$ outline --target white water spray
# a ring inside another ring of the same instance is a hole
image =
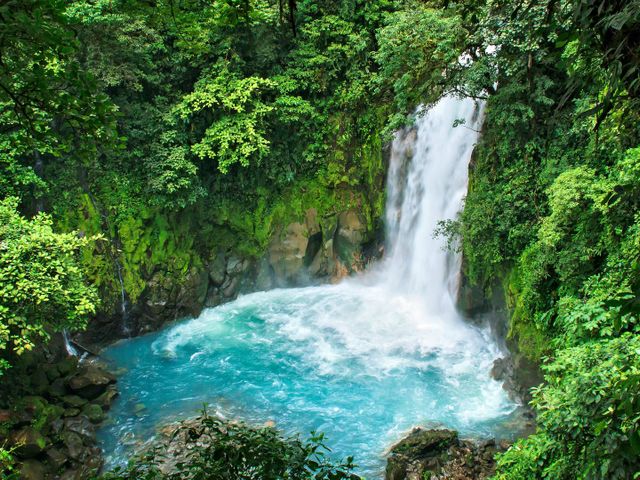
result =
[[[77,349],[73,346],[68,330],[64,329],[62,333],[63,333],[63,338],[66,351],[69,356],[79,357],[80,355]]]
[[[439,221],[455,219],[462,206],[462,202],[467,190],[468,166],[482,120],[482,106],[469,99],[461,100],[446,96],[425,115],[418,118],[414,128],[398,132],[394,139],[388,175],[386,217],[388,254],[382,266],[379,280],[392,290],[422,297],[433,314],[455,317],[455,304],[461,260],[460,255],[445,251],[442,238],[433,237]],[[454,128],[454,122],[462,120],[461,124]]]
[[[461,257],[443,249],[443,238],[433,238],[439,220],[456,218],[466,191],[468,165],[481,121],[481,107],[474,101],[445,97],[424,116],[417,119],[415,128],[398,133],[393,143],[388,181],[387,221],[388,235],[387,256],[377,267],[359,277],[348,279],[337,285],[267,291],[244,296],[230,304],[203,312],[200,317],[169,330],[155,346],[157,352],[173,357],[186,344],[200,344],[199,352],[213,349],[229,317],[250,311],[276,329],[278,335],[287,339],[287,346],[323,375],[386,375],[409,369],[437,368],[448,381],[455,383],[470,372],[482,372],[486,379],[487,404],[479,403],[477,412],[468,407],[462,414],[479,418],[493,415],[503,407],[499,401],[492,406],[489,397],[501,397],[499,384],[489,379],[491,364],[499,353],[486,332],[468,325],[457,312],[455,302]],[[465,123],[454,128],[455,120]]]
[[[461,256],[443,250],[443,239],[432,236],[439,221],[456,218],[466,191],[468,165],[481,121],[481,108],[472,101],[444,98],[425,116],[417,119],[415,128],[398,133],[394,141],[388,180],[387,223],[387,257],[373,269],[339,284],[259,292],[240,297],[236,301],[204,311],[198,318],[185,321],[157,334],[128,341],[111,350],[128,372],[119,382],[131,404],[143,401],[152,413],[144,421],[151,432],[162,418],[198,409],[203,402],[214,402],[213,408],[258,424],[272,418],[280,428],[293,432],[324,431],[339,455],[354,454],[363,471],[373,478],[381,476],[385,449],[415,424],[444,425],[467,434],[493,435],[495,426],[515,408],[499,384],[488,376],[492,363],[499,353],[488,332],[464,322],[455,307]],[[122,440],[141,420],[128,411],[118,411],[117,422],[110,427],[113,458],[122,459]],[[455,120],[464,120],[464,125],[453,128]]]

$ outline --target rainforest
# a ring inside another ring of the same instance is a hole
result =
[[[640,479],[640,0],[0,0],[0,475],[2,479],[345,480],[509,480]]]

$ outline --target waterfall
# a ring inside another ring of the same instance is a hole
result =
[[[68,355],[70,356],[79,357],[80,355],[78,351],[74,346],[71,341],[69,333],[67,329],[64,329],[62,333],[63,333],[64,344]]]
[[[387,257],[378,275],[388,288],[423,297],[435,314],[453,314],[461,260],[460,256],[444,250],[444,239],[433,237],[439,221],[455,218],[461,208],[467,187],[468,166],[482,120],[482,106],[469,99],[462,100],[451,97],[444,97],[425,115],[418,117],[413,128],[396,133],[393,143],[387,183],[386,225],[387,229]],[[461,124],[454,128],[455,121]]]
[[[257,425],[271,419],[286,433],[324,431],[337,456],[353,455],[367,478],[382,478],[385,449],[415,425],[436,425],[459,430],[461,435],[500,436],[502,422],[516,408],[498,383],[488,373],[500,353],[487,330],[469,324],[456,312],[455,299],[461,260],[460,255],[445,251],[442,238],[433,238],[438,221],[456,218],[466,192],[468,164],[481,122],[482,107],[472,101],[446,97],[416,121],[415,127],[398,133],[394,139],[388,178],[386,256],[378,265],[358,276],[346,279],[339,284],[274,290],[245,295],[232,302],[203,311],[199,317],[171,325],[164,330],[112,346],[104,354],[127,372],[118,380],[123,396],[112,412],[113,423],[105,427],[103,440],[108,465],[124,462],[127,447],[125,439],[138,435],[153,435],[159,420],[199,409],[204,401],[227,418],[241,418]],[[141,401],[148,407],[143,418],[137,417],[134,406]]]

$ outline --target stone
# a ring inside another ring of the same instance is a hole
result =
[[[48,429],[52,423],[62,417],[65,411],[64,407],[60,405],[54,404],[50,404],[47,408],[45,412],[46,416],[46,423],[44,429]]]
[[[61,438],[67,450],[69,457],[76,460],[80,460],[83,456],[85,449],[83,441],[80,435],[72,431],[65,431],[61,434]]]
[[[62,397],[67,394],[66,381],[62,378],[58,378],[53,381],[49,387],[48,392],[49,395],[54,398],[58,398]]]
[[[32,427],[24,427],[16,431],[13,431],[10,435],[11,444],[18,446],[17,447],[16,453],[22,458],[29,459],[37,456],[44,451],[48,443],[48,441],[39,431]]]
[[[79,396],[88,399],[93,399],[104,393],[109,385],[115,383],[116,380],[114,376],[103,370],[93,366],[84,366],[72,377],[68,381],[68,387]]]
[[[76,357],[72,356],[69,356],[64,359],[58,362],[56,365],[59,372],[60,376],[66,376],[70,374],[76,370],[78,366],[78,361]]]
[[[82,411],[78,408],[69,408],[64,411],[63,416],[66,418],[70,417],[74,417],[80,414],[81,412]]]
[[[458,437],[457,432],[451,430],[439,429],[428,430],[416,427],[409,435],[393,446],[387,461],[387,466],[385,474],[385,480],[399,480],[429,478],[432,473],[437,473],[440,468],[446,461],[448,457],[447,451],[452,447],[458,445]]]
[[[282,231],[274,236],[268,250],[269,262],[274,272],[275,279],[277,286],[284,286],[296,282],[303,272],[305,256],[308,243],[308,235],[305,225],[295,222],[290,224]]]
[[[362,215],[354,210],[349,210],[339,215],[334,247],[339,258],[349,267],[358,260],[357,256],[361,249],[363,242],[366,240],[367,228],[366,222]]]
[[[194,317],[199,315],[204,305],[208,287],[209,278],[207,270],[199,270],[193,267],[186,276],[180,287],[176,301],[177,312],[183,312]]]
[[[221,292],[219,288],[215,287],[210,287],[205,300],[205,307],[209,308],[219,305],[223,302],[223,297]]]
[[[52,421],[50,426],[52,431],[55,435],[59,435],[62,431],[64,427],[64,422],[62,419],[58,419],[54,421]]]
[[[214,286],[221,286],[225,280],[226,274],[226,266],[227,264],[225,256],[223,253],[219,252],[215,256],[209,263],[208,270],[209,278],[211,282]]]
[[[36,460],[31,459],[23,462],[20,468],[20,480],[44,480],[46,473],[46,469],[44,465],[40,462]]]
[[[83,406],[88,403],[88,400],[84,398],[80,397],[76,395],[65,395],[62,399],[62,400],[66,406],[78,408]]]
[[[265,291],[270,289],[274,287],[273,271],[270,265],[267,257],[262,257],[258,263],[257,267],[257,271],[255,279],[255,289],[259,291]]]
[[[245,262],[241,259],[235,256],[231,256],[228,260],[226,269],[228,274],[233,276],[238,275],[244,272],[246,267]]]
[[[82,410],[82,414],[86,416],[91,423],[98,424],[104,420],[104,414],[102,409],[99,405],[93,404],[86,404]]]
[[[64,419],[64,426],[65,430],[78,434],[83,439],[88,441],[93,442],[95,435],[95,426],[91,423],[87,417],[83,415],[73,417]]]
[[[114,385],[110,385],[105,392],[95,399],[93,403],[100,406],[104,410],[108,410],[110,407],[113,401],[118,395],[117,389]]]
[[[66,464],[68,460],[66,455],[61,449],[57,448],[51,448],[46,451],[46,455],[49,463],[56,471]]]
[[[240,277],[233,277],[227,286],[225,286],[222,292],[224,298],[229,299],[235,298],[237,294],[239,288],[240,282]]]

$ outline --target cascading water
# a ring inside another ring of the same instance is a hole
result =
[[[64,329],[63,332],[63,338],[66,351],[69,356],[79,357],[81,355],[78,351],[74,346],[71,340],[68,330]]]
[[[387,214],[388,242],[386,259],[361,277],[349,279],[337,285],[275,290],[250,294],[154,334],[120,343],[104,354],[127,371],[119,380],[121,398],[112,410],[113,423],[103,429],[100,436],[110,464],[123,463],[127,449],[151,435],[158,422],[191,415],[206,401],[221,415],[257,423],[273,420],[285,432],[324,431],[337,456],[354,455],[363,473],[374,478],[382,473],[385,449],[412,425],[443,425],[460,430],[463,435],[498,435],[505,418],[514,408],[499,384],[489,377],[490,366],[499,353],[488,332],[465,323],[455,310],[455,294],[460,258],[442,249],[442,239],[432,237],[438,221],[455,217],[466,190],[467,169],[481,115],[474,101],[445,98],[416,123],[416,128],[396,135],[389,173]],[[456,119],[465,119],[465,126],[451,127]]]
[[[122,273],[122,267],[117,257],[114,257],[114,260],[116,268],[117,277],[119,282],[121,299],[120,306],[120,310],[122,322],[121,326],[123,334],[127,336],[131,336],[131,329],[129,325],[129,315],[127,307],[128,302],[123,280]]]

